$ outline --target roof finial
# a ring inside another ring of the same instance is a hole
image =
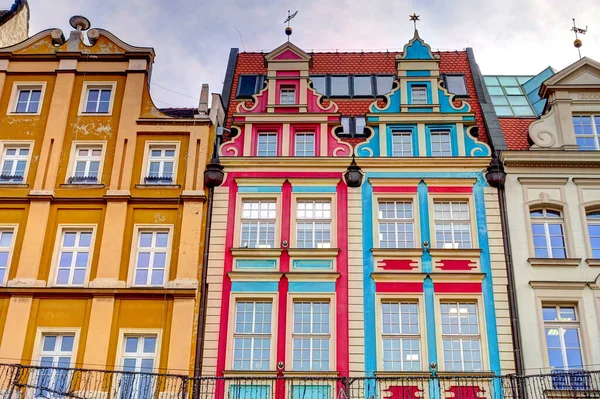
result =
[[[576,27],[575,20],[575,18],[573,18],[573,26],[571,29],[575,34],[576,39],[575,39],[574,43],[574,47],[578,49],[579,58],[582,59],[580,49],[581,45],[582,47],[582,42],[578,37],[578,33],[581,34],[586,34],[588,28],[586,24],[586,29],[581,29]]]
[[[410,15],[409,18],[410,18],[409,20],[413,22],[414,26],[414,29],[416,32],[417,28],[417,21],[420,21],[420,15],[418,15],[415,13],[412,14],[414,15]]]
[[[297,11],[292,14],[291,15],[290,10],[288,10],[288,16],[284,23],[287,23],[287,27],[285,29],[285,34],[288,36],[288,43],[290,39],[289,38],[290,37],[292,33],[292,29],[290,26],[290,21],[297,15],[298,11]]]

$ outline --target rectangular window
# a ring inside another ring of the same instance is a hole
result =
[[[124,339],[123,358],[123,371],[131,373],[152,373],[155,371],[157,351],[157,339],[156,335],[125,335]],[[123,374],[120,386],[120,398],[129,398],[138,399],[155,397],[155,376],[151,375],[137,374]]]
[[[330,201],[322,200],[316,200],[314,201],[298,201],[297,206],[297,248],[331,248],[331,205]]]
[[[71,286],[80,286],[84,285],[89,266],[91,256],[92,238],[93,233],[92,229],[78,230],[64,229],[61,233],[60,243],[58,248],[56,281],[56,285]]]
[[[173,184],[175,176],[176,149],[176,145],[150,145],[148,151],[147,174],[144,180],[145,184]]]
[[[272,157],[277,156],[277,134],[273,133],[259,133],[257,139],[257,156],[262,157]]]
[[[476,303],[465,303],[450,302],[441,304],[442,334],[444,361],[444,365],[445,371],[479,371],[483,370],[482,363],[481,345],[477,307]]]
[[[75,148],[75,155],[73,163],[71,176],[68,180],[68,184],[94,184],[99,182],[100,178],[99,173],[102,160],[102,146],[86,145],[77,145]]]
[[[14,110],[15,113],[38,113],[39,109],[42,89],[24,88],[18,90],[16,106]]]
[[[373,96],[371,76],[353,76],[354,96]]]
[[[293,371],[329,371],[330,324],[330,306],[329,302],[294,302],[293,329]]]
[[[242,207],[241,230],[241,248],[273,248],[275,245],[276,206],[276,201],[272,200],[256,200],[254,201],[243,201]]]
[[[25,174],[29,157],[29,153],[30,149],[28,145],[5,145],[4,148],[2,160],[2,171],[0,177],[0,183],[13,183],[20,184],[25,182]]]
[[[577,143],[580,150],[589,151],[595,151],[600,150],[600,116],[588,115],[573,115],[573,122]]]
[[[384,302],[382,305],[382,330],[383,358],[383,365],[384,371],[421,371],[420,339],[419,314],[417,303],[389,302]]]
[[[411,104],[428,104],[427,90],[427,86],[423,85],[412,85],[411,88]]]
[[[39,359],[39,364],[40,368],[37,376],[35,398],[64,397],[58,393],[67,393],[71,380],[71,373],[67,370],[61,370],[55,368],[69,368],[74,355],[73,351],[74,347],[75,335],[71,333],[59,334],[53,334],[50,333],[42,335],[41,349]]]
[[[380,201],[378,205],[379,243],[379,248],[414,248],[414,233],[413,204],[409,201]]]
[[[250,98],[261,90],[263,86],[264,80],[264,76],[260,75],[240,75],[238,81],[237,94],[236,98]]]
[[[319,93],[325,96],[327,96],[327,77],[325,76],[310,76],[310,79],[312,83],[312,87]]]
[[[464,75],[460,74],[450,74],[444,76],[445,86],[449,92],[457,96],[468,96],[468,92]]]
[[[413,154],[412,131],[392,131],[392,155],[395,157],[411,157],[415,154]]]
[[[434,204],[434,219],[437,248],[472,248],[470,224],[469,207],[468,202],[451,201],[436,201]]]
[[[315,156],[315,135],[312,133],[296,133],[295,138],[295,156],[306,157],[311,157]]]
[[[586,215],[587,224],[588,230],[588,234],[590,242],[590,247],[592,254],[592,258],[596,259],[600,259],[600,211],[595,210],[593,211],[588,211]],[[2,281],[0,277],[0,282]]]
[[[535,256],[537,258],[566,258],[566,248],[562,214],[559,210],[545,208],[535,209],[530,211],[531,222]]]
[[[349,76],[330,76],[331,86],[331,96],[350,96],[349,87]]]
[[[85,106],[85,113],[109,113],[110,107],[112,88],[99,88],[89,87],[87,90]]]
[[[270,370],[272,306],[271,302],[240,301],[236,303],[235,316],[233,365],[234,370]]]
[[[379,75],[375,77],[376,81],[377,91],[377,95],[380,96],[384,95],[388,93],[392,90],[394,80],[394,76],[387,76],[385,75],[381,76]]]
[[[144,229],[139,231],[136,242],[134,281],[134,286],[164,286],[166,274],[166,269],[169,256],[169,231],[162,229],[152,230]]]
[[[282,86],[280,89],[280,104],[296,104],[296,93],[295,86]]]
[[[544,323],[547,351],[550,369],[558,371],[579,370],[583,369],[583,361],[581,348],[580,329],[576,308],[571,305],[562,305],[558,306],[550,305],[544,305],[542,309]]]
[[[0,231],[0,286],[5,284],[6,280],[8,276],[9,263],[11,258],[11,254],[13,242],[14,230],[10,229],[4,229]]]
[[[430,136],[431,156],[436,157],[447,157],[452,156],[451,136],[449,131],[431,131]]]

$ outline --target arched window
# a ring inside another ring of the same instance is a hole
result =
[[[592,258],[600,258],[600,210],[596,210],[587,212],[587,219],[588,233],[590,241],[590,246],[592,253]]]
[[[543,208],[531,210],[530,212],[533,240],[535,253],[535,257],[540,258],[566,258],[566,249],[564,233],[563,219],[561,211],[552,209]]]

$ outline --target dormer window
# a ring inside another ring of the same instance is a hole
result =
[[[331,76],[330,81],[331,79],[331,96],[340,96],[344,97],[346,96],[350,96],[349,76]]]
[[[465,77],[463,74],[445,74],[444,77],[444,83],[447,90],[451,93],[457,96],[462,96],[467,97],[469,96],[466,84]]]
[[[600,150],[600,115],[573,115],[573,123],[575,132],[576,140],[580,150],[587,151],[596,151]]]
[[[236,98],[252,98],[253,95],[257,93],[262,89],[264,81],[264,75],[241,75],[238,80],[237,93]]]
[[[353,78],[354,92],[354,96],[366,96],[368,97],[373,96],[372,87],[371,76],[354,76]]]
[[[297,104],[296,103],[296,93],[295,86],[282,86],[280,90],[280,104],[289,105]]]
[[[366,125],[366,118],[362,116],[351,117],[347,116],[342,116],[341,121],[343,131],[340,135],[347,136],[361,136],[364,134],[364,130]]]
[[[424,85],[412,85],[411,88],[411,103],[414,104],[428,104],[427,91],[427,87]]]

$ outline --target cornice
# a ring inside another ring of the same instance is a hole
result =
[[[501,151],[500,158],[506,167],[536,167],[569,168],[600,168],[600,157],[597,151],[575,151],[553,150],[532,150],[528,151]]]
[[[530,281],[529,284],[532,288],[537,289],[562,290],[583,290],[588,283],[585,281]]]

